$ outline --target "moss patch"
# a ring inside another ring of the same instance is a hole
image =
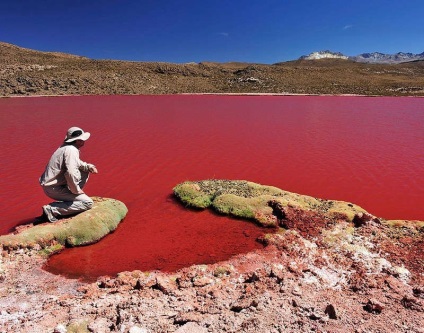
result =
[[[412,220],[388,220],[382,222],[390,227],[398,228],[402,228],[417,229],[417,230],[422,229],[424,228],[424,221]]]
[[[90,331],[88,329],[88,320],[84,320],[80,321],[76,321],[69,324],[66,328],[66,332],[69,333],[90,333]]]
[[[194,183],[186,182],[188,183],[183,183],[177,186],[178,188],[177,192],[179,197],[182,202],[188,206],[199,208],[203,209],[208,207],[212,204],[213,195],[208,194],[206,191],[202,191],[198,185]]]
[[[94,204],[92,209],[72,217],[64,219],[54,223],[46,223],[27,228],[20,232],[15,234],[0,236],[0,243],[5,248],[29,248],[40,247],[48,250],[54,246],[67,246],[71,247],[90,244],[96,242],[114,230],[127,214],[127,208],[122,202],[112,199],[93,197]]]

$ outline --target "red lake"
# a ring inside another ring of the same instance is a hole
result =
[[[225,260],[236,254],[245,253],[262,247],[255,239],[266,231],[251,223],[214,214],[209,211],[192,211],[179,204],[171,192],[175,185],[186,180],[214,179],[244,179],[315,197],[348,201],[358,204],[373,214],[390,219],[424,219],[424,98],[329,96],[241,96],[207,95],[166,95],[162,96],[90,96],[0,98],[1,176],[0,198],[1,202],[0,233],[8,233],[17,225],[27,223],[41,213],[41,206],[49,201],[38,184],[38,179],[52,153],[61,143],[69,126],[78,126],[93,134],[81,151],[81,159],[97,166],[100,174],[91,177],[86,189],[87,194],[118,199],[127,205],[130,212],[115,232],[94,245],[66,250],[50,259],[46,268],[51,272],[77,278],[92,279],[102,275],[111,275],[124,270],[157,270],[172,271],[194,264],[204,264]]]

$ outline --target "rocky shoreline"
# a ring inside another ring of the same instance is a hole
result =
[[[323,267],[317,263],[335,254],[325,250],[313,251],[314,243],[309,243],[297,235],[292,233],[290,242],[273,243],[263,250],[235,257],[228,261],[206,266],[199,265],[184,269],[172,274],[156,272],[124,272],[113,278],[104,277],[93,283],[86,283],[57,276],[44,271],[40,268],[45,259],[30,251],[20,251],[3,255],[1,259],[2,273],[0,327],[2,332],[214,332],[384,332],[423,332],[424,289],[422,285],[411,284],[395,271],[386,270],[376,261],[371,271],[359,277],[352,261],[350,267]],[[352,278],[348,284],[340,274],[347,268]]]
[[[48,273],[41,268],[47,259],[36,249],[3,249],[0,261],[0,306],[0,332],[187,332],[424,332],[424,322],[423,221],[385,221],[366,214],[355,223],[341,214],[331,214],[332,221],[319,214],[297,207],[296,214],[288,208],[294,209],[298,201],[287,200],[285,222],[287,228],[273,229],[260,240],[265,248],[212,265],[195,265],[172,273],[158,272],[123,272],[114,277],[101,277],[94,283],[68,279]],[[250,188],[243,184],[235,185],[232,195],[240,195],[245,198],[261,196],[259,187]],[[216,189],[225,194],[223,183],[211,187],[209,181],[205,191],[217,199]],[[265,191],[277,198],[287,198],[286,192],[275,193],[275,188],[266,187]],[[310,221],[310,232],[303,232],[301,223],[291,225],[291,221]],[[313,198],[296,195],[300,202],[312,203]],[[322,217],[327,223],[319,223]]]

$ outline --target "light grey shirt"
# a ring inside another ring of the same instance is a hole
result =
[[[75,194],[83,193],[79,185],[81,178],[81,171],[89,172],[94,165],[81,161],[79,157],[79,151],[74,145],[63,145],[54,152],[48,163],[44,172],[39,179],[40,185],[45,186],[50,186],[54,185],[58,186],[63,185],[67,185],[70,191]]]

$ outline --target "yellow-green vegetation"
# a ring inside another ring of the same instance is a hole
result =
[[[48,257],[52,254],[60,251],[64,249],[64,245],[60,244],[54,244],[50,246],[48,246],[44,248],[40,251],[40,254],[46,257]]]
[[[381,219],[381,222],[384,226],[389,227],[388,231],[392,238],[398,239],[406,236],[411,237],[422,237],[424,230],[424,221],[412,220],[387,220]]]
[[[346,243],[349,243],[352,239],[354,235],[355,229],[351,224],[344,223],[340,223],[331,228],[326,230],[322,230],[323,240],[326,244],[331,245],[333,245],[342,241]]]
[[[219,278],[230,275],[233,269],[234,268],[230,265],[226,266],[220,266],[216,267],[213,273],[214,276]]]
[[[414,220],[388,220],[384,221],[384,219],[382,222],[387,225],[391,227],[400,228],[419,229],[424,228],[424,221]]]
[[[73,322],[66,327],[66,332],[69,333],[87,333],[91,332],[88,329],[88,320],[81,320],[83,321],[79,321]]]
[[[178,195],[181,200],[188,205],[193,207],[200,208],[206,208],[211,205],[213,196],[208,194],[201,191],[200,187],[196,184],[187,182],[179,185],[178,188]]]
[[[328,201],[327,200],[326,205],[328,205],[327,214],[330,216],[338,216],[341,214],[346,215],[348,221],[352,221],[355,216],[359,213],[366,213],[366,211],[362,208],[354,204],[348,202],[340,201],[336,201],[332,200],[334,201]]]
[[[117,200],[104,198],[95,197],[93,208],[90,210],[69,218],[53,223],[47,223],[30,227],[16,234],[0,236],[0,243],[5,248],[29,248],[40,247],[48,252],[53,251],[58,247],[63,246],[67,246],[71,247],[90,244],[96,242],[112,231],[116,229],[118,225],[127,214],[127,207],[121,202]]]
[[[242,218],[252,219],[264,226],[278,226],[278,220],[274,213],[271,202],[277,203],[279,207],[311,211],[317,212],[329,218],[342,218],[347,221],[351,222],[357,214],[367,212],[359,206],[347,202],[332,200],[323,200],[282,190],[276,187],[263,185],[243,180],[204,180],[200,181],[187,181],[177,185],[174,189],[174,194],[186,205],[191,207],[202,208],[212,207],[218,212]]]

